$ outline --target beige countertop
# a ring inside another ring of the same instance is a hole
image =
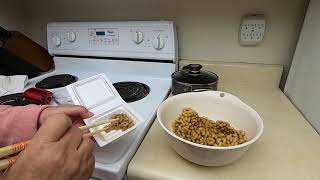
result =
[[[229,72],[227,65],[231,69],[244,64],[215,64],[203,62],[202,64],[208,69],[218,72],[220,77],[230,77],[228,78],[221,78],[219,82],[219,90],[225,91],[234,94],[256,110],[260,114],[264,121],[264,131],[260,139],[254,144],[249,149],[241,159],[229,165],[220,167],[206,167],[194,164],[180,157],[169,145],[166,140],[164,132],[157,121],[155,121],[128,167],[127,174],[129,180],[142,179],[181,179],[185,180],[190,179],[231,180],[235,179],[240,180],[265,180],[276,179],[283,180],[287,179],[294,180],[320,180],[320,137],[283,93],[277,86],[282,72],[282,68],[278,66],[261,65],[250,65],[243,69],[237,72]],[[242,76],[251,76],[242,82],[231,83],[237,79],[241,79]],[[265,78],[263,82],[256,79]],[[264,83],[261,87],[258,83]],[[255,71],[250,71],[251,67]]]

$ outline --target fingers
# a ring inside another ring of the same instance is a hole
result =
[[[78,149],[79,146],[82,140],[83,132],[79,128],[75,127],[70,127],[68,131],[66,133],[60,140],[59,142],[74,149]]]
[[[42,140],[40,141],[54,142],[58,141],[66,132],[72,125],[72,122],[70,118],[66,115],[61,113],[62,114],[55,114],[51,116],[47,117],[47,118],[42,125],[38,131],[34,138],[37,139]]]
[[[88,175],[89,173],[89,178],[93,173],[95,165],[95,158],[93,154],[91,154],[91,156],[88,162],[89,170],[89,171]]]
[[[81,117],[79,118],[84,119],[92,117],[94,114],[86,109],[85,107],[76,105],[65,105],[58,107],[61,108],[61,111],[72,117]]]
[[[39,120],[39,126],[41,126],[44,122],[49,117],[55,114],[65,113],[73,122],[80,121],[81,121],[84,119],[86,119],[92,117],[94,114],[86,109],[85,107],[76,105],[60,105],[62,106],[49,107],[43,110],[40,115]]]
[[[81,175],[76,179],[82,180],[86,180],[90,179],[90,178],[92,175],[94,170],[95,164],[95,159],[92,153],[89,158],[90,159],[83,159],[82,157],[81,163],[82,167],[80,169],[80,173],[77,174]]]
[[[81,143],[78,149],[78,152],[81,158],[82,169],[81,172],[83,173],[82,176],[83,179],[87,179],[92,175],[94,168],[95,160],[93,154],[93,152],[94,144],[92,140],[88,138],[84,138]]]
[[[91,157],[94,147],[94,142],[89,138],[83,138],[79,147],[78,146],[78,151],[82,157],[83,156],[85,159],[89,160],[90,156]]]
[[[86,124],[82,121],[84,120],[76,120],[74,121],[73,122],[73,126],[76,127],[80,127],[85,125]]]

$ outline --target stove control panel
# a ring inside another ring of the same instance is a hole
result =
[[[172,21],[127,21],[125,22],[69,22],[49,23],[47,27],[48,49],[50,54],[56,55],[106,57],[126,58],[137,59],[143,59],[166,60],[175,62],[177,58],[177,44],[175,27]]]

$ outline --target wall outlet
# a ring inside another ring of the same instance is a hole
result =
[[[254,46],[260,44],[263,40],[265,34],[266,22],[264,15],[247,15],[243,17],[242,20],[240,27],[239,36],[239,40],[241,45],[250,46]]]

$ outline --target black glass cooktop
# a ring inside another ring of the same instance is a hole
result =
[[[124,101],[130,103],[130,102],[134,102],[144,98],[145,97],[149,94],[150,90],[149,86],[148,86],[145,84],[138,82],[131,82],[127,81],[129,82],[121,82],[115,83],[113,84],[116,89]]]

